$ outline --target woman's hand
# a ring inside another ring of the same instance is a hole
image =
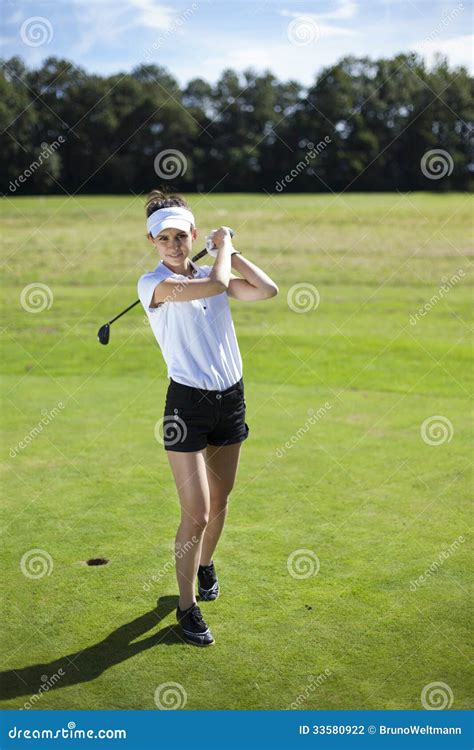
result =
[[[218,229],[212,230],[206,241],[206,247],[208,254],[214,257],[217,257],[217,253],[221,248],[226,247],[232,248],[232,239],[229,228],[223,226]]]

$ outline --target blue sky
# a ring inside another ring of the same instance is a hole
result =
[[[2,57],[19,54],[30,65],[34,66],[50,55],[65,57],[89,71],[106,74],[129,70],[141,62],[155,63],[166,67],[183,84],[197,75],[213,82],[227,66],[241,71],[250,66],[259,71],[269,69],[281,80],[295,79],[308,86],[323,66],[333,63],[346,54],[388,56],[401,51],[416,50],[431,61],[436,50],[446,55],[452,64],[463,64],[472,71],[472,0],[280,0],[183,0],[164,2],[151,0],[0,0],[2,19]]]

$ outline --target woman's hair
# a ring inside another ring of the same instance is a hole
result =
[[[169,194],[160,190],[152,190],[148,196],[146,204],[146,215],[148,219],[155,211],[164,208],[169,208],[175,206],[179,206],[188,209],[190,208],[184,198],[177,194]]]

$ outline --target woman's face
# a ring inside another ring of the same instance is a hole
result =
[[[163,230],[154,239],[150,238],[157,250],[162,260],[171,265],[181,266],[192,250],[192,244],[197,235],[196,229],[194,228],[187,232],[178,229],[168,228]]]

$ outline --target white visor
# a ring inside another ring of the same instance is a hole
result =
[[[155,239],[163,229],[172,228],[188,232],[191,229],[191,225],[195,226],[195,221],[192,212],[182,207],[171,207],[160,209],[154,212],[147,220],[147,226],[148,232]]]

